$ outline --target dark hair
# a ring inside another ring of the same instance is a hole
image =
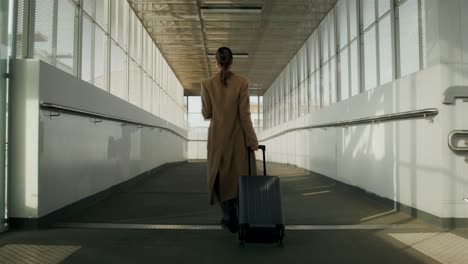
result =
[[[225,87],[226,85],[227,87],[227,81],[230,76],[231,72],[230,74],[229,68],[231,65],[233,60],[233,56],[232,52],[229,48],[225,47],[222,47],[217,50],[216,56],[216,60],[217,62],[221,67],[221,81]]]

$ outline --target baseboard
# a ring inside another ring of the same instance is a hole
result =
[[[167,163],[145,172],[117,185],[111,187],[98,193],[80,200],[39,218],[10,218],[7,220],[9,229],[19,229],[26,230],[47,228],[57,222],[57,220],[66,218],[93,205],[94,204],[107,198],[123,189],[126,189],[139,182],[144,180],[158,172],[168,167],[185,164],[189,161],[183,161],[179,162]]]

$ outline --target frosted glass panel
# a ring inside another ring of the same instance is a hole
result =
[[[323,69],[322,91],[322,106],[326,106],[330,105],[330,75],[329,64],[327,63],[323,65]]]
[[[316,70],[320,68],[320,64],[321,60],[320,55],[319,43],[321,42],[319,40],[318,29],[317,32],[315,35],[315,67]]]
[[[306,114],[308,109],[308,92],[307,94],[308,86],[308,80],[306,80],[300,84],[300,95],[299,99],[300,105],[300,114],[301,116]]]
[[[371,24],[375,22],[375,0],[361,0],[362,12],[362,17],[363,25],[364,29],[367,29]]]
[[[306,45],[307,45],[307,51],[308,51],[307,56],[307,60],[308,72],[306,73],[310,73],[314,71],[313,58],[313,51],[312,38],[309,38]]]
[[[52,65],[53,61],[52,47],[53,45],[53,20],[54,0],[44,0],[36,3],[35,22],[34,49],[34,58],[38,58]]]
[[[350,97],[349,96],[349,60],[348,55],[349,57],[348,46],[341,51],[340,56],[340,96],[341,100],[345,100]]]
[[[108,31],[108,20],[109,8],[109,4],[108,0],[96,0],[95,11],[95,19],[99,26],[100,25],[107,33]]]
[[[334,58],[330,60],[330,89],[331,103],[336,103],[337,101],[337,79],[336,72],[337,74],[336,67],[336,58]]]
[[[107,73],[106,75],[107,67],[107,42],[108,44],[107,38],[104,32],[99,26],[95,26],[95,35],[94,70],[94,85],[107,91]]]
[[[339,5],[338,12],[338,31],[340,38],[340,48],[342,48],[348,44],[348,7],[347,3],[349,3],[345,0],[341,0]]]
[[[143,84],[142,103],[142,108],[147,111],[150,112],[151,112],[151,100],[152,94],[151,96],[152,91],[153,83],[151,79],[147,73],[143,74]],[[175,117],[171,118],[174,119],[174,118]]]
[[[290,93],[288,93],[285,95],[284,102],[284,115],[285,113],[284,122],[290,121],[289,120],[291,119],[290,115],[292,111],[290,110],[291,106],[291,102]]]
[[[308,85],[309,91],[308,90],[309,102],[309,112],[313,111],[315,107],[316,103],[315,86],[315,74],[311,74],[309,77],[308,81]]]
[[[347,0],[341,0],[339,5],[338,12],[339,30],[338,28],[339,34],[339,38],[340,48],[343,48],[348,42],[348,23]]]
[[[316,102],[317,106],[316,108],[318,109],[322,107],[321,101],[322,95],[323,93],[320,85],[321,79],[321,71],[320,69],[315,72],[315,84]]]
[[[120,0],[114,0],[110,1],[110,21],[111,38],[112,36],[113,40],[117,40],[119,35],[118,20],[119,20],[118,13],[120,7],[119,4]]]
[[[126,48],[127,44],[128,26],[128,5],[127,1],[123,0],[113,0],[109,3],[111,3],[111,35],[113,39],[119,43],[122,47]]]
[[[391,5],[391,0],[377,0],[378,6],[378,13],[379,17],[381,17],[389,11],[390,11]]]
[[[143,39],[143,27],[139,20],[137,19],[136,23],[135,40],[136,57],[134,58],[137,63],[141,66],[142,66],[142,59]]]
[[[400,66],[401,76],[403,76],[419,71],[420,67],[419,46],[418,14],[418,9],[417,0],[408,0],[400,6],[399,10],[400,48]]]
[[[83,0],[83,9],[88,15],[94,19],[95,17],[95,13],[96,1],[94,0]]]
[[[350,31],[350,40],[351,40],[357,37],[358,27],[357,5],[357,0],[348,0],[349,9]]]
[[[71,74],[74,74],[75,54],[75,36],[76,30],[75,28],[77,16],[77,8],[75,3],[68,0],[62,0],[57,2],[58,6],[57,31],[57,52],[56,56],[57,60],[56,64],[58,68],[62,70]]]
[[[330,44],[330,57],[334,56],[336,54],[336,50],[335,31],[335,19],[334,13],[331,13],[328,17],[329,23],[329,27],[328,25],[329,30]]]
[[[321,35],[322,47],[321,45],[322,54],[321,59],[322,57],[322,62],[326,62],[329,58],[329,34],[327,24],[327,22],[329,21],[325,20],[322,25],[321,30]]]
[[[359,85],[359,70],[358,49],[358,44],[357,40],[356,40],[351,43],[350,48],[350,70],[351,76],[350,74],[351,88],[351,96],[358,95],[360,90]]]
[[[374,88],[377,86],[376,55],[376,41],[375,26],[368,30],[370,31],[365,32],[364,37],[364,67],[365,73],[364,71],[365,81],[365,88],[366,90]]]
[[[83,25],[82,44],[81,61],[82,59],[81,66],[81,77],[84,81],[92,83],[92,77],[93,73],[92,69],[93,59],[92,55],[93,45],[93,28],[94,26],[91,20],[85,15],[83,17]]]
[[[118,14],[119,17],[118,26],[120,32],[119,33],[118,41],[122,46],[126,48],[127,47],[128,37],[128,21],[129,5],[127,1],[125,0],[120,0],[121,3],[120,6]]]
[[[129,102],[135,105],[140,106],[141,106],[142,81],[142,77],[141,70],[137,64],[132,60],[130,60],[129,79]]]
[[[291,94],[292,94],[291,99],[292,100],[291,102],[292,116],[291,114],[292,119],[293,119],[297,118],[298,114],[298,89],[294,89]]]
[[[380,85],[390,82],[393,78],[392,50],[391,27],[391,19],[390,15],[385,16],[379,23],[379,44],[380,66]]]
[[[138,43],[139,43],[138,39],[142,36],[138,34],[138,30],[137,23],[138,23],[136,15],[132,13],[129,18],[130,19],[130,23],[129,25],[130,29],[129,48],[129,55],[134,59],[138,58],[137,57],[137,50],[142,48],[140,47]]]
[[[111,69],[111,78],[110,89],[111,93],[125,100],[128,100],[127,79],[127,58],[125,52],[112,40],[111,53],[111,61],[110,65]]]

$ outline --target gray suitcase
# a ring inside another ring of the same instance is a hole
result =
[[[263,160],[264,176],[244,176],[239,177],[238,189],[239,193],[239,203],[238,207],[239,225],[239,231],[238,233],[241,247],[246,243],[278,243],[279,246],[283,246],[283,240],[285,229],[281,197],[281,190],[279,177],[275,176],[266,176],[266,167],[265,154],[266,148],[263,144],[258,147],[263,150]],[[251,149],[248,149],[249,171],[249,175],[251,174],[250,153]]]

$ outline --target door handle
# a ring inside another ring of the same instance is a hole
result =
[[[455,130],[451,132],[450,131],[448,138],[448,145],[451,150],[455,152],[468,152],[468,130]],[[454,138],[457,136],[465,136],[465,145],[464,147],[456,146],[454,143]]]

